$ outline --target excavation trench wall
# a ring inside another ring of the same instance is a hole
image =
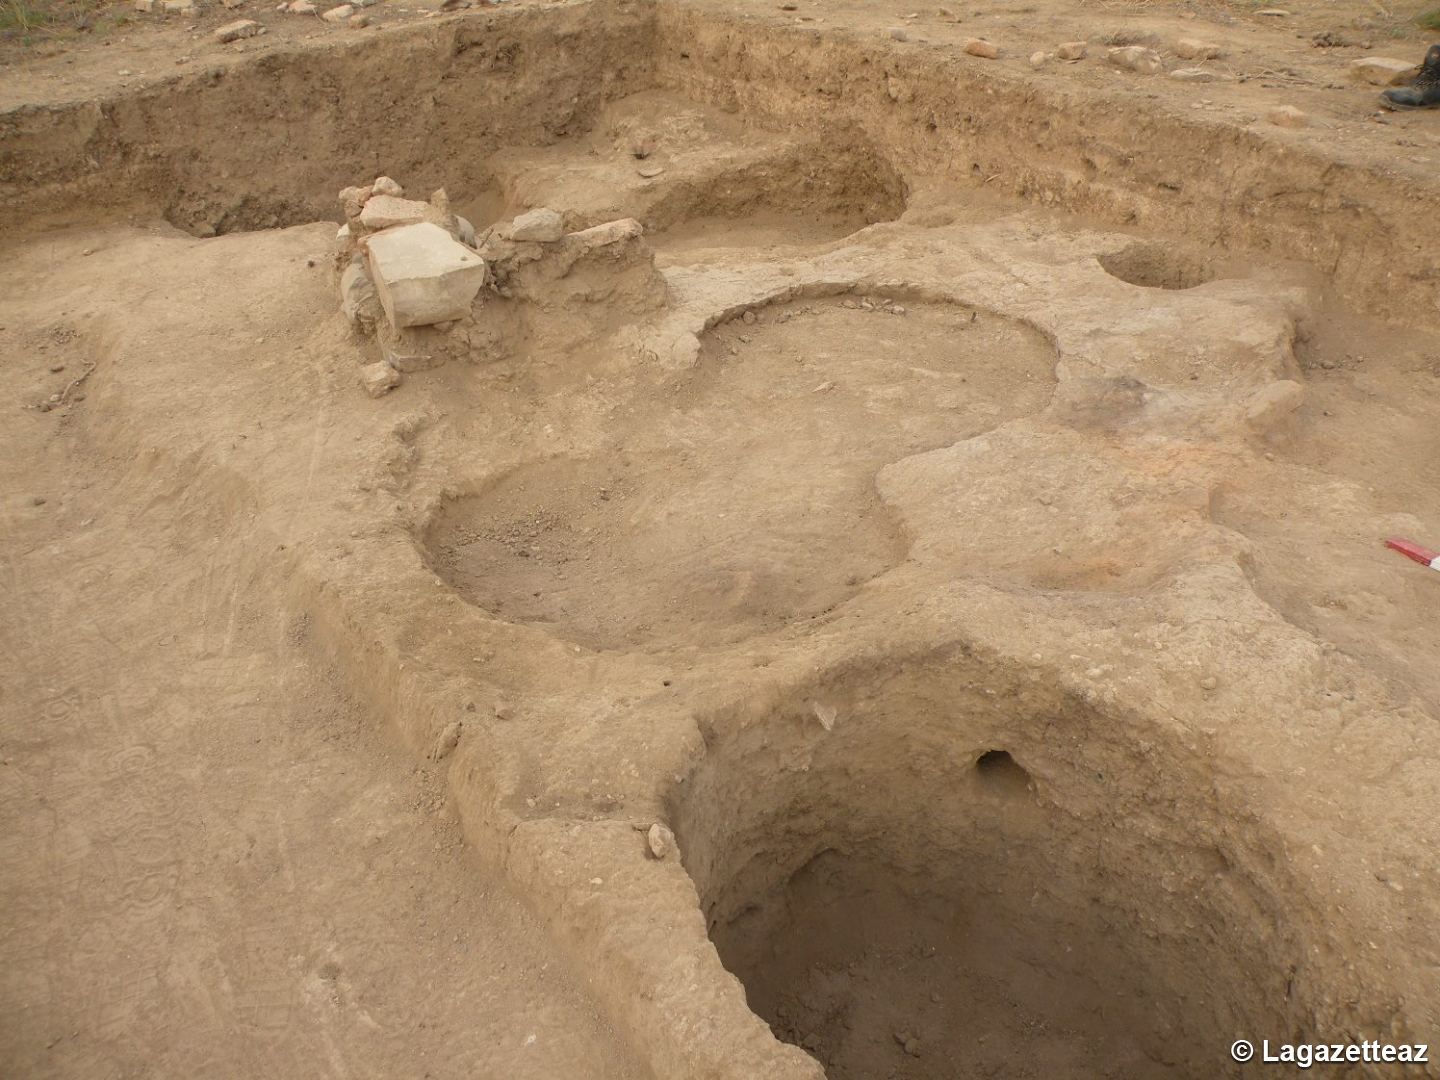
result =
[[[1331,275],[1348,296],[1368,310],[1403,319],[1432,322],[1440,316],[1440,189],[1419,190],[1405,177],[1325,157],[1276,134],[1167,115],[1144,94],[1132,92],[1057,92],[954,51],[829,29],[787,28],[700,12],[669,0],[659,5],[657,76],[662,84],[696,100],[769,117],[789,127],[857,126],[888,153],[902,173],[983,182],[988,188],[1103,221],[1209,245],[1257,250],[1279,258],[1302,260]]]
[[[343,47],[288,49],[152,84],[142,90],[96,102],[26,107],[0,115],[0,229],[27,223],[158,212],[188,231],[203,235],[337,218],[336,190],[381,173],[393,173],[420,194],[442,186],[459,199],[489,187],[488,159],[498,148],[546,144],[587,130],[605,103],[651,85],[653,14],[645,4],[618,2],[520,10],[371,36]]]
[[[1298,146],[1290,133],[1269,133],[1167,114],[1142,94],[1042,89],[1018,74],[934,47],[717,15],[673,2],[609,1],[486,13],[332,45],[291,48],[222,64],[99,101],[21,107],[0,116],[0,227],[156,211],[198,235],[277,226],[335,216],[333,192],[361,177],[392,171],[418,190],[446,186],[456,197],[472,197],[490,186],[487,157],[502,146],[541,145],[587,131],[606,102],[657,85],[771,124],[823,133],[858,127],[904,173],[981,183],[1040,204],[1163,235],[1304,261],[1330,274],[1351,298],[1372,312],[1419,322],[1440,318],[1440,190]]]

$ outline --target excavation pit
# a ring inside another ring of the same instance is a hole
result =
[[[1239,850],[1204,805],[1206,782],[1178,745],[1141,755],[1121,722],[1061,693],[951,656],[858,681],[826,682],[726,736],[717,721],[707,755],[678,798],[677,834],[721,960],[744,984],[749,1004],[782,1040],[800,1046],[824,1063],[829,1080],[1006,1075],[1215,1077],[1231,1042],[1247,1031],[1288,1031],[1306,1008],[1296,969],[1305,953],[1288,927],[1303,915],[1304,898],[1273,892],[1263,849]]]
[[[563,457],[528,463],[445,503],[421,535],[421,546],[435,572],[469,601],[501,618],[544,627],[567,640],[599,649],[727,644],[824,619],[870,581],[903,561],[909,545],[897,520],[875,490],[875,474],[890,461],[966,439],[1043,408],[1054,390],[1054,349],[1042,334],[1017,320],[961,305],[898,297],[831,295],[750,309],[705,333],[696,369],[679,381],[650,428],[637,430],[626,449],[582,459]]]

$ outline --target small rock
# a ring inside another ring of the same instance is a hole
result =
[[[1214,691],[1218,686],[1218,681],[1216,677],[1212,676],[1206,676],[1200,680],[1200,686],[1207,691]]]
[[[213,31],[213,35],[218,42],[227,43],[257,35],[260,31],[260,25],[252,20],[238,20],[220,27]]]
[[[1069,61],[1076,61],[1086,58],[1088,51],[1088,43],[1084,41],[1074,41],[1060,44],[1056,51],[1056,55],[1059,59]]]
[[[349,4],[344,4],[325,11],[321,17],[327,22],[336,23],[344,22],[353,14],[355,9]]]
[[[540,207],[518,216],[512,222],[506,231],[508,239],[517,242],[535,242],[546,243],[558,241],[565,235],[563,218],[560,213],[550,208]]]
[[[42,496],[34,496],[31,500],[31,504],[37,507],[45,505],[48,500]]]
[[[1350,61],[1349,68],[1350,77],[1356,81],[1378,86],[1389,86],[1406,84],[1410,82],[1419,70],[1417,65],[1405,61],[1382,57],[1367,57]]]
[[[918,1058],[921,1054],[921,1048],[919,1040],[912,1036],[903,1043],[904,1052],[909,1056]]]
[[[442,761],[452,753],[458,744],[462,730],[462,724],[458,720],[452,722],[443,730],[430,750],[429,757],[436,762]]]
[[[1173,50],[1177,57],[1188,60],[1198,60],[1215,59],[1221,57],[1221,49],[1215,45],[1191,38],[1182,38],[1175,42]]]
[[[303,15],[314,15],[317,10],[316,5],[307,0],[292,0],[286,9],[289,13]]]
[[[194,5],[193,0],[162,0],[162,7],[165,12],[171,14],[188,14],[194,11]]]
[[[402,187],[398,182],[387,176],[380,176],[375,179],[371,186],[371,192],[376,195],[387,195],[398,198],[403,197],[404,191]]]
[[[66,369],[64,364],[56,364],[49,367],[49,372],[53,374],[62,372]]]
[[[337,242],[343,244],[349,240],[351,235],[350,225],[346,224],[340,226],[335,237]]]
[[[1215,72],[1202,68],[1180,68],[1169,73],[1170,78],[1178,81],[1200,83],[1209,83],[1228,78]]]
[[[1107,54],[1108,61],[1117,67],[1143,74],[1155,74],[1163,70],[1163,61],[1155,50],[1142,46],[1135,45],[1110,49]]]
[[[908,41],[908,33],[904,27],[889,27],[886,32],[891,39],[900,42]]]
[[[144,13],[149,13],[156,10],[156,0],[134,0],[134,10]]]
[[[1047,59],[1047,54],[1043,51],[1036,51],[1029,56],[1029,64],[1034,68],[1039,68],[1043,66]]]
[[[754,311],[749,309],[746,309],[741,316],[742,321],[748,325],[752,325],[756,323],[757,317]]]
[[[1273,125],[1290,128],[1299,128],[1307,126],[1309,122],[1309,117],[1305,112],[1293,106],[1278,106],[1270,110],[1266,115],[1266,119]]]
[[[1289,17],[1291,13],[1284,9],[1273,8],[1260,10],[1255,12],[1256,16],[1278,18]]]
[[[361,224],[368,230],[381,230],[396,226],[418,224],[426,219],[428,208],[426,203],[413,200],[408,200],[389,195],[374,195],[366,201],[359,215]]]
[[[378,362],[363,366],[360,370],[360,381],[370,398],[379,398],[401,384],[402,376],[386,363]]]
[[[999,56],[999,48],[992,43],[982,39],[973,38],[966,41],[964,51],[970,55],[993,60]]]
[[[349,25],[355,28],[364,28],[370,26],[373,20],[373,15],[365,12],[359,12],[352,15],[347,21]]]
[[[643,226],[634,218],[626,218],[600,224],[581,231],[569,234],[570,239],[578,242],[584,249],[589,250],[641,237],[644,231]]]
[[[638,167],[637,172],[640,177],[647,179],[654,178],[664,173],[665,169],[661,166],[653,164],[647,164]]]
[[[221,0],[222,6],[229,10],[237,9],[243,6],[246,0]]]
[[[652,856],[658,860],[664,860],[675,848],[675,838],[672,830],[663,824],[657,822],[652,824],[647,832],[647,843]]]
[[[476,247],[476,233],[473,225],[468,219],[456,215],[455,220],[455,226],[456,238],[462,243],[472,248]]]

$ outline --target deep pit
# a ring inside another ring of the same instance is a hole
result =
[[[743,726],[717,719],[707,755],[676,797],[677,832],[719,955],[777,1036],[817,1056],[831,1080],[976,1076],[1211,1078],[1220,1074],[1227,1046],[1246,1031],[1288,1031],[1305,1015],[1304,944],[1292,928],[1304,925],[1308,900],[1287,892],[1261,843],[1239,848],[1206,805],[1206,781],[1179,745],[1141,748],[1119,723],[1035,678],[950,653],[831,678]]]

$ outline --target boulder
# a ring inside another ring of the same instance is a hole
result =
[[[434,324],[466,316],[486,276],[485,262],[473,251],[454,239],[445,229],[428,221],[386,230],[367,239],[368,267],[386,317],[393,329]]]

